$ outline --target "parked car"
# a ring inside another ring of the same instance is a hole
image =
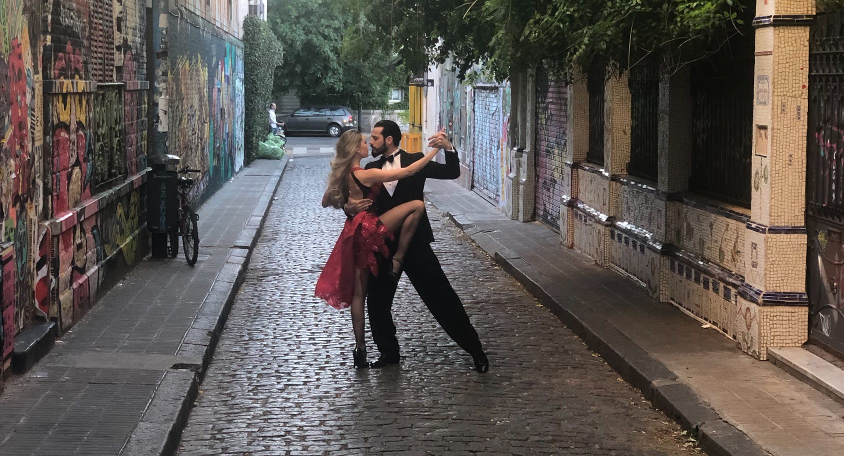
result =
[[[285,116],[281,119],[284,123],[283,128],[286,136],[288,132],[301,133],[326,133],[333,137],[337,137],[347,130],[358,128],[350,109],[342,106],[316,106],[314,107],[303,107],[296,110],[289,115]]]

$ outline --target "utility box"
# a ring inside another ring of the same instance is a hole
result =
[[[153,258],[168,258],[167,245],[168,235],[178,232],[178,196],[177,189],[178,175],[177,171],[180,161],[180,157],[169,154],[154,156],[147,158],[152,171],[147,181],[147,224],[152,240],[152,249],[151,253]],[[178,247],[170,246],[174,251]]]

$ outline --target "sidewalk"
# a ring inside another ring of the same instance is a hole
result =
[[[448,213],[452,221],[551,310],[629,382],[642,391],[646,397],[686,429],[697,431],[701,446],[710,456],[723,455],[827,456],[844,455],[844,407],[769,362],[758,361],[736,349],[733,342],[716,331],[701,328],[701,324],[669,304],[656,302],[632,281],[610,270],[599,267],[588,257],[561,246],[558,234],[539,224],[511,221],[482,198],[450,181],[427,180],[426,196],[436,207]]]
[[[155,455],[172,452],[197,392],[197,382],[206,368],[269,208],[287,162],[287,157],[279,161],[260,160],[245,168],[205,203],[199,210],[200,253],[196,267],[188,267],[182,255],[174,259],[141,261],[119,284],[105,294],[82,320],[56,343],[56,347],[27,373],[8,382],[0,401],[0,455]]]

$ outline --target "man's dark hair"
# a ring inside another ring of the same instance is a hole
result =
[[[382,135],[385,139],[388,137],[393,137],[393,143],[396,147],[400,147],[401,139],[402,135],[401,131],[399,127],[394,121],[388,120],[380,120],[375,124],[373,128],[378,127],[382,127]]]

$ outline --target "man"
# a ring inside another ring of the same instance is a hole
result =
[[[268,111],[269,115],[269,124],[272,134],[276,136],[278,129],[278,125],[275,111],[276,107],[276,103],[271,103]]]
[[[473,357],[475,369],[482,374],[488,370],[489,364],[476,331],[472,325],[459,298],[446,277],[439,262],[430,245],[434,239],[427,213],[424,213],[405,256],[403,264],[404,270],[417,292],[440,325],[453,340]],[[370,367],[377,368],[399,363],[400,358],[396,328],[390,311],[398,283],[385,272],[375,276],[370,275],[367,299],[367,307],[372,335],[380,354],[379,359],[372,363]],[[459,159],[452,145],[445,136],[444,130],[429,138],[429,147],[445,149],[446,164],[431,162],[414,176],[384,184],[386,191],[381,191],[377,200],[373,202],[380,214],[411,200],[423,200],[423,191],[426,178],[441,179],[454,179],[460,176]],[[372,156],[381,158],[366,165],[366,168],[394,169],[407,166],[422,157],[422,153],[411,154],[399,149],[402,134],[397,124],[388,120],[382,120],[375,124],[370,137]],[[344,209],[350,216],[369,206],[368,200],[349,201]],[[385,266],[382,271],[390,270]]]

